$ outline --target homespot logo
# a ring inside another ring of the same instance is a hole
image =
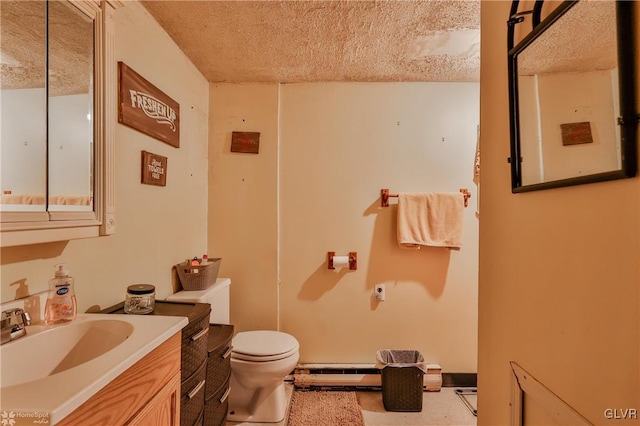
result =
[[[607,419],[638,419],[638,410],[635,408],[628,408],[624,409],[620,408],[608,408],[604,410],[604,417]]]
[[[0,425],[5,426],[17,426],[38,424],[39,425],[49,425],[49,413],[45,412],[36,412],[2,411],[0,414]]]

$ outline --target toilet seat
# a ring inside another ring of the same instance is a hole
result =
[[[299,343],[294,337],[286,333],[274,331],[262,330],[256,331],[249,331],[237,333],[232,342],[233,347],[231,357],[239,360],[261,362],[280,360],[291,356],[297,353],[299,348]]]

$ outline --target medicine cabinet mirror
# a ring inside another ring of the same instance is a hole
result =
[[[0,170],[0,226],[2,247],[110,234],[114,231],[112,174],[113,117],[107,106],[111,98],[115,65],[109,45],[104,41],[111,31],[112,6],[108,2],[82,1],[3,0],[0,10],[2,43],[0,47],[1,61],[0,105],[1,109]]]
[[[633,2],[619,1],[566,1],[561,3],[540,21],[542,1],[536,1],[532,11],[518,11],[518,1],[514,0],[509,21],[508,43],[511,151],[512,192],[522,192],[632,177],[637,174],[637,150],[636,131],[638,120],[635,102],[633,15]],[[525,15],[531,20],[532,30],[514,46],[514,26],[525,25]]]

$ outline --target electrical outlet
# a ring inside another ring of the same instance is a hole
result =
[[[379,301],[384,301],[385,299],[385,285],[383,284],[376,284],[374,290],[376,299]]]

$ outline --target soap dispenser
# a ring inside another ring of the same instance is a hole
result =
[[[45,308],[45,323],[48,325],[58,324],[71,321],[76,318],[77,308],[74,287],[74,280],[70,275],[64,264],[58,264],[55,268],[55,276],[49,282],[49,293]]]

